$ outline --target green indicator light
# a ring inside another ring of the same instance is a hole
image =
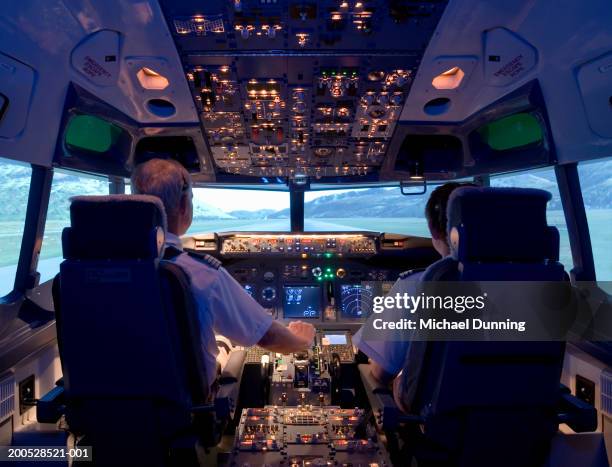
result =
[[[331,258],[332,257],[332,253],[325,253],[325,257],[327,258]]]
[[[317,278],[318,281],[322,281],[323,278],[320,276],[318,277]]]
[[[331,268],[326,268],[326,272],[328,272],[328,273],[332,271]]]

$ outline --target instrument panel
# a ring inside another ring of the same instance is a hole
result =
[[[367,411],[357,408],[346,409],[335,406],[317,406],[307,405],[278,407],[269,405],[262,408],[252,408],[244,409],[241,416],[236,440],[231,458],[231,465],[242,466],[262,465],[313,466],[324,466],[337,465],[341,466],[358,465],[380,466],[391,465],[381,444],[372,431],[363,433],[367,420]]]
[[[294,233],[228,232],[216,235],[197,235],[183,240],[184,247],[196,253],[208,253],[220,259],[228,271],[243,287],[248,293],[277,319],[286,321],[299,319],[311,322],[319,328],[340,329],[356,328],[366,319],[371,310],[373,297],[386,294],[401,273],[407,269],[424,268],[439,258],[428,239],[416,237],[390,235],[373,232],[338,232]]]
[[[421,57],[446,5],[446,0],[322,0],[309,2],[286,0],[242,0],[182,1],[160,0],[162,7],[179,52],[199,115],[204,136],[218,173],[264,177],[314,177],[363,176],[375,171],[383,162]]]
[[[232,455],[233,465],[363,465],[387,465],[367,410],[356,408],[354,370],[355,356],[350,333],[344,331],[322,332],[316,334],[313,348],[290,354],[282,354],[266,351],[256,346],[248,349],[245,362],[245,372],[254,376],[253,387],[270,388],[262,393],[262,399],[253,399],[254,407],[243,409]]]
[[[375,254],[377,250],[377,234],[348,234],[338,235],[334,234],[322,235],[292,235],[274,234],[270,235],[262,234],[233,234],[235,235],[224,236],[221,241],[221,254],[225,256],[235,256],[248,255],[253,253],[299,257],[310,256],[333,255],[354,256],[365,256]]]

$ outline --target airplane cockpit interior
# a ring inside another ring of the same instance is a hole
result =
[[[612,9],[608,0],[5,0],[0,6],[0,461],[11,465],[375,467],[533,467],[608,466],[612,458],[612,170]],[[453,301],[445,316],[425,310],[433,288]],[[533,296],[540,297],[534,310],[523,304]]]

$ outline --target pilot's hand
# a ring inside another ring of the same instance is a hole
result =
[[[304,343],[304,347],[307,348],[312,346],[315,334],[315,329],[312,324],[301,321],[291,321],[288,326],[289,331],[302,342]]]

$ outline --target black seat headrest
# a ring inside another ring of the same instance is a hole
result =
[[[71,226],[64,229],[62,237],[64,259],[133,259],[156,258],[162,254],[167,223],[165,211],[161,200],[155,196],[143,195],[107,195],[105,196],[80,196],[71,198],[70,212]]]
[[[525,188],[463,187],[453,191],[449,198],[447,214],[448,220],[448,236],[453,257],[460,262],[536,262],[546,260],[558,260],[559,250],[559,234],[556,228],[548,226],[546,216],[547,203],[551,198],[551,194],[544,190]]]

